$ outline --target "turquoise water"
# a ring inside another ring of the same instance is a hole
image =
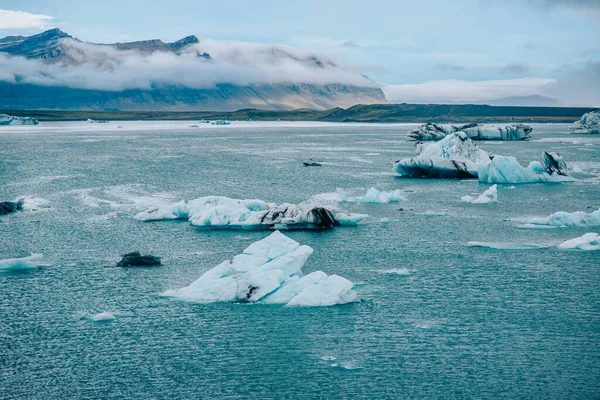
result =
[[[213,398],[598,398],[600,391],[600,252],[560,251],[554,248],[534,250],[496,250],[466,247],[469,241],[521,243],[552,245],[600,228],[519,230],[520,220],[561,211],[592,211],[600,206],[600,137],[567,135],[567,125],[534,125],[532,142],[479,143],[486,151],[515,156],[523,163],[540,158],[542,150],[560,151],[569,165],[580,167],[577,183],[499,186],[499,204],[462,204],[459,197],[479,194],[489,187],[473,181],[399,179],[392,174],[392,161],[414,155],[414,144],[404,138],[409,125],[259,124],[188,128],[189,123],[128,123],[93,126],[83,123],[49,123],[32,128],[3,128],[0,132],[0,201],[27,195],[48,200],[48,208],[0,217],[0,259],[39,253],[52,265],[29,274],[0,274],[0,399],[147,398],[168,399]],[[382,190],[403,189],[406,200],[398,204],[345,204],[342,209],[371,215],[366,224],[324,232],[285,232],[292,238],[315,249],[303,270],[340,274],[356,283],[361,302],[334,307],[304,308],[258,305],[188,303],[159,296],[164,290],[184,287],[210,268],[236,254],[269,232],[198,230],[186,222],[140,223],[131,216],[155,204],[213,195],[293,203],[340,188],[362,195],[371,185]],[[163,267],[148,269],[115,268],[121,254],[135,250],[163,257]],[[98,324],[85,317],[104,311],[116,313],[116,321]],[[312,158],[323,162],[324,167],[304,168],[302,162]],[[381,272],[399,268],[409,268],[411,275],[402,276]],[[336,357],[343,367],[332,367],[326,356]],[[378,222],[387,216],[389,225]]]

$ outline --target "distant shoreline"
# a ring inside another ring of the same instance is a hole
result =
[[[234,121],[279,121],[351,122],[374,123],[430,122],[449,123],[469,122],[492,123],[571,123],[593,108],[569,107],[513,107],[478,105],[451,105],[379,104],[374,105],[359,105],[346,109],[337,108],[329,110],[320,111],[304,109],[289,111],[276,111],[253,109],[246,109],[235,111],[76,111],[50,110],[0,110],[1,113],[22,117],[27,116],[35,118],[40,121],[75,121],[91,119],[112,121],[155,120],[215,120],[219,119]]]

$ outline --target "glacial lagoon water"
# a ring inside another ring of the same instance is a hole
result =
[[[578,182],[557,184],[498,185],[498,204],[468,204],[459,200],[466,195],[477,196],[489,187],[476,181],[400,179],[392,173],[392,161],[416,154],[405,133],[416,125],[285,123],[234,123],[229,126],[188,127],[194,122],[112,122],[108,124],[44,123],[36,127],[3,127],[0,131],[0,201],[33,195],[37,209],[0,217],[0,259],[43,253],[48,266],[31,273],[0,274],[0,399],[146,398],[159,399],[274,398],[597,398],[600,392],[600,253],[592,251],[562,251],[552,246],[600,228],[518,229],[525,219],[561,211],[592,211],[600,207],[600,136],[569,135],[565,124],[536,124],[529,142],[478,142],[484,150],[517,157],[522,164],[539,159],[543,150],[559,151],[575,172]],[[315,250],[302,270],[340,274],[356,283],[360,302],[340,306],[299,308],[265,305],[192,303],[159,296],[166,290],[186,286],[207,270],[270,234],[266,231],[202,231],[183,221],[144,223],[131,218],[136,213],[157,204],[212,195],[296,203],[314,195],[342,188],[354,195],[363,195],[370,186],[386,191],[401,189],[406,200],[393,204],[340,204],[341,209],[371,215],[362,225],[321,232],[292,231],[285,234]],[[163,265],[157,268],[125,269],[115,267],[120,255],[135,250],[162,257]],[[533,244],[506,250],[468,246],[468,242]],[[88,317],[105,311],[114,314],[115,320],[95,322]],[[312,159],[322,161],[323,167],[302,167],[302,162]]]

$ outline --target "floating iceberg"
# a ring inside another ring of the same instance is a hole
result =
[[[329,276],[320,270],[303,276],[301,269],[313,251],[311,247],[299,244],[276,230],[266,238],[250,245],[241,254],[236,256],[230,261],[226,261],[207,271],[198,279],[188,286],[180,289],[166,291],[163,295],[202,303],[219,302],[259,303],[268,304],[285,304],[289,306],[327,306],[352,302],[356,300],[356,293],[353,289],[353,283],[342,277],[335,275]]]
[[[230,122],[226,120],[216,120],[211,122],[212,125],[230,125]]]
[[[91,320],[95,322],[105,322],[112,321],[116,319],[115,315],[109,312],[101,312],[90,317]]]
[[[14,272],[25,271],[38,268],[36,267],[47,265],[41,262],[43,257],[42,254],[31,254],[30,256],[21,258],[15,258],[0,260],[0,272]]]
[[[156,208],[137,214],[134,218],[144,221],[179,219],[188,219],[194,226],[222,229],[240,228],[245,229],[327,229],[342,225],[355,225],[367,216],[360,214],[344,214],[328,208],[309,204],[286,204],[278,205],[260,200],[241,200],[218,196],[207,196],[187,202],[183,201],[169,205]]]
[[[384,203],[399,202],[402,198],[400,190],[396,190],[391,192],[380,191],[372,187],[368,189],[365,195],[358,197],[353,197],[349,196],[344,190],[339,188],[337,189],[338,201],[342,202],[359,203]]]
[[[583,115],[580,120],[574,123],[569,129],[571,133],[597,134],[600,134],[600,109],[595,109]]]
[[[97,120],[91,119],[87,119],[87,123],[108,123],[108,121],[104,120]]]
[[[423,141],[438,141],[453,133],[460,132],[464,132],[471,140],[507,140],[507,141],[528,139],[532,129],[531,127],[523,124],[499,125],[493,125],[471,124],[460,126],[454,126],[440,125],[433,123],[428,123],[408,132],[408,136],[414,140]]]
[[[586,213],[582,211],[572,212],[572,213],[561,211],[554,213],[547,217],[537,217],[532,219],[525,225],[521,226],[521,228],[538,228],[540,229],[556,227],[587,227],[600,226],[600,209],[590,213]]]
[[[0,114],[0,125],[38,125],[39,121],[33,118],[29,117],[18,117],[12,116],[5,114]]]
[[[600,250],[600,236],[596,233],[588,233],[580,237],[568,240],[557,246],[561,249],[570,249],[591,251],[594,250]]]
[[[477,178],[479,166],[490,162],[490,156],[486,152],[482,150],[462,132],[457,132],[449,135],[438,142],[430,143],[419,143],[417,146],[417,156],[413,158],[405,159],[396,162],[394,168],[395,172],[402,176],[409,177],[428,177],[451,178]]]
[[[506,184],[529,183],[552,182],[568,182],[576,180],[569,175],[566,164],[558,153],[553,153],[543,152],[543,162],[532,161],[527,168],[521,166],[514,156],[495,156],[491,162],[480,166],[479,171],[479,181],[483,183],[497,183]]]
[[[497,190],[497,185],[495,184],[482,193],[479,197],[475,198],[471,196],[464,196],[460,199],[464,202],[472,203],[473,204],[477,204],[496,203],[498,199]]]
[[[13,213],[17,211],[22,211],[25,202],[24,198],[14,202],[0,202],[0,215],[3,215]]]

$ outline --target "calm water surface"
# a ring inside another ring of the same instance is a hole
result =
[[[399,179],[392,174],[392,161],[416,154],[404,135],[413,125],[309,124],[261,123],[189,128],[190,122],[129,122],[95,125],[79,123],[46,123],[36,127],[3,127],[0,131],[0,201],[27,195],[47,200],[49,208],[0,217],[0,259],[39,253],[52,265],[31,273],[0,275],[0,399],[142,398],[147,399],[236,398],[533,398],[580,399],[600,397],[600,252],[570,252],[553,249],[510,251],[466,247],[469,241],[524,243],[550,245],[600,229],[519,230],[520,220],[560,211],[592,211],[600,206],[600,137],[567,134],[567,125],[536,125],[530,142],[479,142],[486,151],[515,156],[524,164],[539,159],[543,150],[559,151],[578,172],[575,184],[499,185],[499,204],[476,205],[460,203],[460,196],[481,194],[489,186],[473,181]],[[364,225],[325,232],[288,232],[290,237],[315,249],[303,270],[340,274],[356,283],[361,302],[341,306],[313,308],[228,304],[195,304],[158,296],[165,290],[188,285],[208,269],[238,253],[269,232],[201,231],[184,222],[141,223],[131,218],[138,212],[157,204],[212,195],[295,203],[342,187],[358,196],[372,186],[382,190],[404,190],[405,202],[379,205],[347,204],[344,209],[371,215]],[[164,266],[152,269],[114,268],[120,254],[135,250],[160,256]],[[116,313],[118,320],[104,324],[93,323],[85,317],[104,311]],[[323,167],[305,168],[301,163],[311,158],[323,162]],[[385,270],[409,268],[409,276],[386,274]],[[342,367],[332,367],[326,356],[336,357]],[[378,222],[387,216],[389,225]]]

